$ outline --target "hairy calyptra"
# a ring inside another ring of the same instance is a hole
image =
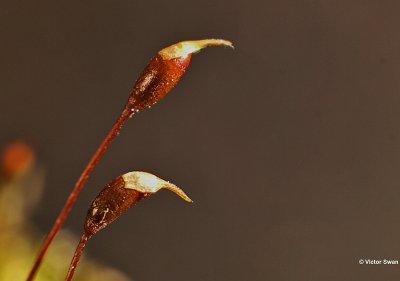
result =
[[[81,173],[71,192],[40,249],[34,264],[31,269],[27,281],[33,280],[47,250],[54,238],[64,222],[89,176],[113,140],[119,133],[124,123],[136,113],[145,108],[152,106],[166,95],[178,82],[189,65],[192,54],[204,48],[211,46],[224,46],[233,47],[232,43],[228,41],[220,39],[205,39],[203,40],[183,41],[172,45],[161,50],[157,54],[150,62],[137,80],[126,104],[118,118]]]
[[[134,171],[123,175],[116,178],[106,185],[96,197],[93,201],[88,211],[84,225],[84,231],[76,249],[74,256],[71,262],[69,270],[65,279],[67,281],[72,280],[73,275],[86,243],[92,236],[112,222],[142,199],[147,197],[157,192],[161,189],[167,189],[175,193],[187,202],[193,202],[179,187],[167,181],[161,179],[156,176],[149,173]]]

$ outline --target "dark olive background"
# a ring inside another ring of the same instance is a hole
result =
[[[400,5],[398,1],[176,1],[2,1],[0,9],[0,144],[21,137],[34,144],[47,174],[45,195],[33,218],[43,231],[48,230],[82,169],[124,105],[132,85],[151,57],[161,48],[180,40],[219,37],[234,41],[237,50],[210,48],[195,56],[187,73],[180,83],[164,100],[130,120],[93,173],[64,226],[79,235],[88,205],[101,188],[117,175],[133,170],[144,170],[174,182],[188,193],[196,203],[190,205],[166,191],[144,201],[91,240],[86,254],[122,270],[135,280],[399,280],[400,266],[370,266],[357,264],[359,259],[400,259],[400,172],[400,52],[399,17]]]

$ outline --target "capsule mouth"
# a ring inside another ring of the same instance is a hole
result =
[[[199,51],[204,48],[212,46],[225,46],[229,47],[234,48],[232,42],[222,39],[202,39],[204,40],[199,40],[183,41],[172,45],[163,49],[158,53],[162,58],[167,60],[176,58],[185,57],[191,54]]]

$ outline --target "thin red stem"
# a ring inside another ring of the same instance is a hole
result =
[[[74,273],[81,256],[86,245],[86,243],[90,237],[85,234],[87,233],[84,233],[81,237],[76,249],[72,260],[67,274],[65,278],[65,281],[69,281],[72,280]]]
[[[76,200],[78,195],[82,189],[89,176],[95,167],[110,144],[113,140],[118,134],[126,120],[131,116],[133,112],[125,108],[104,139],[82,172],[73,189],[66,201],[45,240],[42,244],[34,264],[28,276],[27,281],[32,281],[40,265],[49,246],[64,222],[67,216]]]

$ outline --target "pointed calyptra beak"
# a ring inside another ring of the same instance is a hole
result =
[[[233,44],[229,41],[221,39],[206,39],[202,40],[184,41],[172,45],[161,50],[157,53],[165,60],[168,60],[178,58],[185,58],[189,55],[197,52],[204,48],[212,46],[227,46],[233,48]]]
[[[167,189],[173,192],[186,201],[192,203],[193,201],[185,194],[183,190],[177,187],[177,186],[154,175],[146,172],[140,172],[136,171],[128,173],[121,175],[125,182],[125,188],[136,190],[142,193],[149,194],[153,194],[157,192],[161,189]]]

